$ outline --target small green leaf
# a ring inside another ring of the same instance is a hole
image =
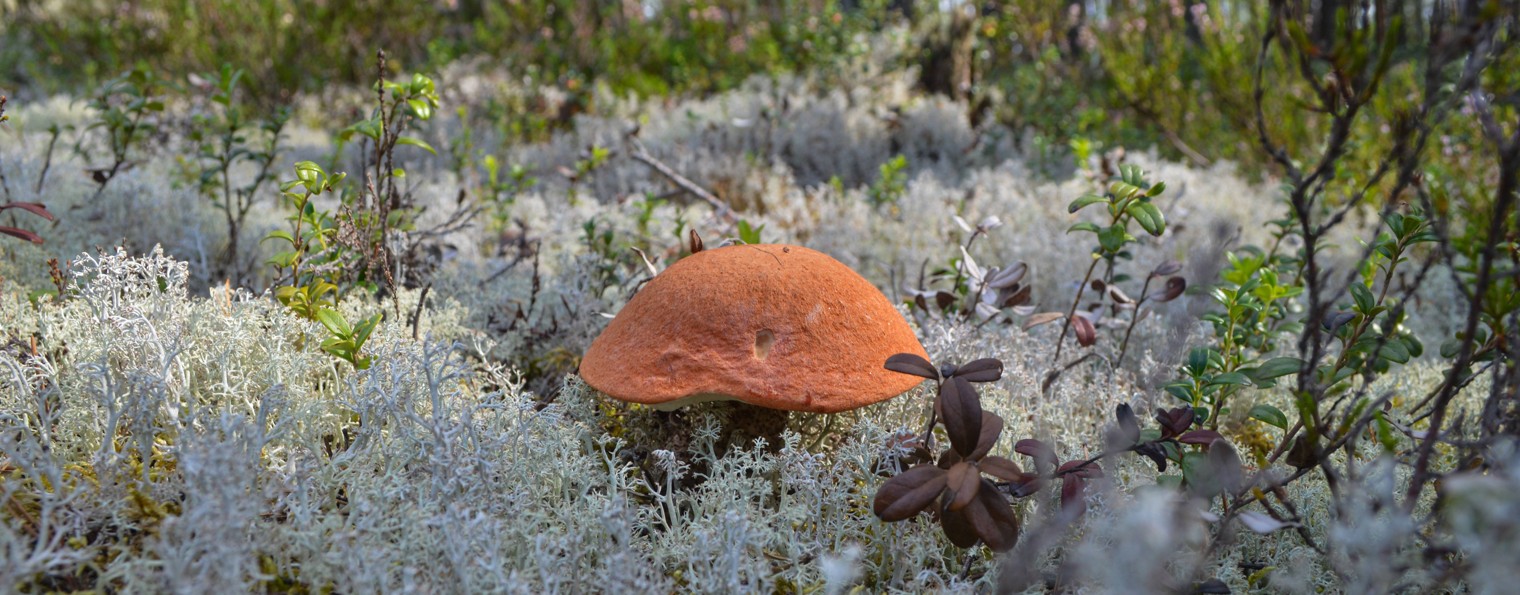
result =
[[[1091,222],[1080,222],[1069,227],[1066,233],[1070,233],[1074,231],[1085,231],[1095,233],[1101,232],[1101,228],[1096,224]]]
[[[1279,409],[1271,405],[1263,404],[1253,406],[1249,413],[1250,417],[1281,429],[1287,430],[1288,422],[1285,414]]]
[[[1148,233],[1154,236],[1159,236],[1164,233],[1166,224],[1165,219],[1159,208],[1148,202],[1139,201],[1132,204],[1128,211],[1142,227]]]
[[[1358,311],[1365,314],[1371,314],[1375,306],[1375,299],[1369,288],[1360,283],[1353,283],[1348,287],[1356,304]]]
[[[273,230],[261,240],[261,242],[273,239],[282,239],[288,242],[294,246],[298,244],[297,240],[293,237],[291,233],[284,230]]]
[[[427,143],[414,137],[402,136],[397,139],[397,144],[406,145],[417,146],[435,155],[438,153]]]
[[[345,319],[337,312],[328,308],[321,308],[316,313],[317,320],[321,323],[331,332],[337,337],[346,338],[352,334],[352,329]]]
[[[1276,357],[1254,368],[1243,370],[1254,382],[1258,383],[1298,372],[1301,368],[1304,362],[1298,358],[1288,357]]]
[[[1069,213],[1075,213],[1084,208],[1090,205],[1106,201],[1106,197],[1090,194],[1081,197],[1073,201],[1068,207]]]
[[[1210,384],[1221,385],[1246,385],[1250,384],[1250,379],[1244,374],[1240,372],[1229,372],[1213,376],[1210,380]]]

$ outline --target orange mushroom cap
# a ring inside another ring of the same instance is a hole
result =
[[[793,245],[733,245],[699,252],[676,262],[641,288],[588,349],[580,366],[580,375],[591,386],[618,399],[667,409],[701,401],[732,399],[767,408],[829,413],[853,409],[894,397],[916,386],[923,379],[884,370],[885,359],[898,352],[928,356],[908,323],[877,288],[847,266],[820,252]]]

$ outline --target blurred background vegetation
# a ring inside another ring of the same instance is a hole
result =
[[[1388,196],[1395,180],[1376,174],[1398,150],[1395,131],[1429,125],[1431,148],[1420,173],[1439,216],[1485,211],[1499,180],[1476,117],[1432,118],[1421,112],[1432,58],[1465,46],[1461,39],[1438,40],[1440,20],[1474,11],[1483,20],[1513,24],[1520,15],[1515,0],[1477,0],[1453,4],[1420,0],[1287,0],[1282,11],[1255,0],[551,0],[0,0],[0,89],[21,100],[59,94],[81,97],[134,67],[164,73],[169,87],[193,88],[187,73],[214,73],[225,65],[245,69],[244,96],[265,108],[361,87],[374,80],[374,52],[386,49],[390,73],[436,73],[452,64],[504,73],[530,92],[471,114],[471,126],[489,126],[504,133],[503,143],[537,142],[572,126],[576,114],[599,114],[595,96],[670,100],[720,94],[755,76],[798,74],[828,80],[828,72],[884,54],[870,52],[890,36],[909,40],[878,69],[916,72],[920,90],[964,102],[972,130],[1007,133],[1037,171],[1064,175],[1115,148],[1159,150],[1163,157],[1202,166],[1228,160],[1251,179],[1281,179],[1287,162],[1262,149],[1264,139],[1295,160],[1318,154],[1337,130],[1321,94],[1351,71],[1378,72],[1368,90],[1332,89],[1372,113],[1351,123],[1323,192],[1330,209],[1345,195]],[[1502,124],[1518,122],[1520,52],[1497,52],[1494,65],[1478,73],[1480,88],[1511,90],[1492,103]],[[1291,44],[1272,44],[1269,36],[1294,37]]]
[[[919,52],[896,66],[918,66],[923,88],[971,102],[973,119],[995,121],[1017,132],[1020,146],[1035,155],[1073,152],[1079,159],[1106,147],[1158,145],[1167,156],[1203,165],[1219,159],[1237,161],[1252,175],[1268,162],[1258,146],[1250,84],[1270,10],[1256,0],[1003,0],[976,2],[892,0],[428,0],[0,0],[0,88],[39,94],[81,91],[141,64],[166,73],[216,72],[224,63],[248,69],[249,92],[264,105],[287,101],[294,94],[371,81],[374,50],[387,49],[393,71],[430,72],[462,59],[476,59],[507,70],[529,84],[561,89],[571,98],[536,127],[563,126],[573,114],[596,110],[590,99],[594,85],[643,97],[701,95],[725,91],[755,74],[822,71],[863,52],[877,34],[894,29],[912,34]],[[1330,1],[1301,3],[1325,26],[1305,33],[1315,45],[1333,47],[1337,11],[1366,20],[1379,32],[1397,26],[1399,36],[1376,118],[1362,121],[1388,123],[1399,118],[1400,99],[1418,89],[1421,58],[1431,49],[1427,23],[1438,7],[1423,0]],[[1279,59],[1266,64],[1286,83],[1267,92],[1265,111],[1279,141],[1290,155],[1322,142],[1321,115],[1305,109],[1313,90],[1292,74],[1297,65]],[[1512,2],[1480,2],[1498,15],[1515,10]],[[1488,76],[1511,76],[1515,65],[1489,69]]]

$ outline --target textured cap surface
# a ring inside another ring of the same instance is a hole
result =
[[[579,372],[590,386],[624,401],[667,407],[726,397],[759,406],[797,411],[836,412],[857,408],[899,395],[923,380],[883,369],[887,357],[904,352],[928,356],[903,317],[877,288],[839,261],[812,249],[781,245],[738,245],[706,250],[677,261],[642,287],[587,350]]]

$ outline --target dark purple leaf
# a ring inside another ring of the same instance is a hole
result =
[[[984,358],[973,361],[961,366],[955,371],[954,376],[963,378],[970,382],[990,382],[1001,379],[1004,365],[1000,360],[993,358]]]
[[[982,459],[995,445],[999,438],[1004,426],[1004,422],[1001,417],[993,413],[984,410],[982,420],[981,430],[975,450],[968,458],[972,460]]]
[[[1027,273],[1028,267],[1024,262],[1019,262],[1003,269],[999,269],[987,277],[987,287],[994,289],[1002,289],[1012,287],[1021,281]]]
[[[26,210],[49,221],[53,221],[57,218],[51,213],[47,209],[42,203],[20,202],[12,202],[6,204],[0,205],[0,210],[15,208]]]
[[[1006,308],[1018,306],[1026,303],[1030,301],[1031,291],[1031,286],[1021,286],[1016,289],[1009,291],[1003,291],[999,293],[999,298],[996,305],[999,308]]]
[[[1327,315],[1322,321],[1322,325],[1325,330],[1333,332],[1352,320],[1356,318],[1357,314],[1349,311],[1339,311]]]
[[[32,232],[16,228],[8,227],[0,227],[0,234],[10,235],[17,238],[28,241],[35,244],[40,244],[44,243],[42,238],[38,235]]]
[[[942,409],[944,426],[953,448],[965,458],[975,451],[980,436],[982,421],[982,410],[977,392],[964,377],[955,376],[941,383],[939,398]]]
[[[1097,341],[1096,329],[1092,321],[1081,315],[1072,316],[1072,326],[1079,344],[1084,347],[1091,346]]]
[[[1169,260],[1156,267],[1151,273],[1152,276],[1161,277],[1172,275],[1180,271],[1183,266],[1178,262],[1173,260]]]
[[[1172,438],[1186,431],[1192,425],[1196,412],[1190,407],[1179,407],[1169,410],[1157,411],[1154,416],[1161,426],[1163,439]]]
[[[1125,403],[1121,403],[1116,408],[1116,421],[1122,436],[1127,442],[1126,446],[1132,445],[1138,441],[1140,436],[1140,429],[1137,418],[1129,404]]]
[[[943,291],[939,291],[934,294],[937,307],[942,311],[945,310],[955,303],[956,299],[956,295]]]
[[[1077,476],[1085,478],[1094,478],[1103,476],[1102,467],[1097,463],[1084,460],[1072,460],[1061,465],[1057,470],[1057,474],[1065,474],[1062,476]]]
[[[946,449],[941,454],[937,462],[937,466],[942,469],[948,470],[954,465],[961,462],[965,459],[952,449]]]
[[[908,470],[882,484],[876,494],[873,504],[873,512],[884,521],[893,522],[909,518],[917,514],[931,504],[944,490],[947,480],[945,471],[934,466],[922,465]]]
[[[1194,595],[1228,595],[1232,592],[1226,583],[1217,578],[1211,579],[1198,583],[1193,590]]]
[[[1069,511],[1076,515],[1081,515],[1085,510],[1085,479],[1075,475],[1062,476],[1061,498],[1063,510]]]
[[[987,484],[978,489],[976,498],[971,504],[957,511],[943,510],[941,518],[942,527],[950,541],[958,547],[967,548],[974,546],[980,541],[995,551],[1005,551],[1012,548],[1017,540],[1019,522],[1007,500],[990,483],[983,480]]]
[[[1001,457],[993,456],[984,458],[977,463],[982,472],[1002,480],[1013,482],[1022,481],[1032,476],[1025,474],[1015,461]]]
[[[951,511],[947,509],[948,502],[941,504],[941,513],[940,518],[942,529],[951,542],[959,548],[969,548],[974,546],[980,541],[980,537],[977,533],[974,525],[968,516],[969,510]]]
[[[1047,480],[1036,475],[1030,474],[1025,474],[1024,478],[1013,482],[1009,485],[1011,494],[1017,498],[1027,497],[1036,493],[1043,489],[1048,482]]]
[[[1009,550],[1016,544],[1019,530],[1019,521],[1005,497],[988,481],[982,480],[982,486],[975,501],[964,510],[979,537],[993,551],[1001,552]]]
[[[1203,445],[1207,445],[1217,440],[1222,439],[1222,435],[1216,431],[1204,429],[1200,429],[1187,432],[1182,434],[1177,437],[1178,441],[1185,444]]]
[[[972,463],[962,462],[951,467],[947,473],[947,487],[949,501],[947,505],[949,511],[960,511],[975,498],[982,481],[978,469]]]
[[[1168,465],[1168,460],[1161,448],[1154,443],[1145,443],[1135,447],[1135,452],[1150,459],[1156,466],[1159,473],[1164,473]]]
[[[1307,439],[1305,435],[1299,435],[1286,455],[1286,461],[1296,468],[1303,469],[1312,467],[1318,464],[1316,449],[1313,442]]]
[[[1162,302],[1162,303],[1171,301],[1179,297],[1185,292],[1187,285],[1186,281],[1183,277],[1175,276],[1167,279],[1165,286],[1158,290],[1147,295],[1146,299],[1151,301]]]
[[[1090,286],[1094,291],[1099,292],[1104,292],[1107,288],[1107,284],[1100,279],[1093,279],[1090,284]]]
[[[889,370],[905,374],[917,376],[932,380],[938,380],[939,376],[934,367],[922,357],[912,353],[901,353],[890,356],[887,360],[884,367]]]
[[[1056,455],[1052,448],[1039,440],[1031,439],[1024,439],[1017,442],[1015,446],[1015,452],[1031,457],[1035,465],[1038,475],[1048,475],[1056,465]]]

